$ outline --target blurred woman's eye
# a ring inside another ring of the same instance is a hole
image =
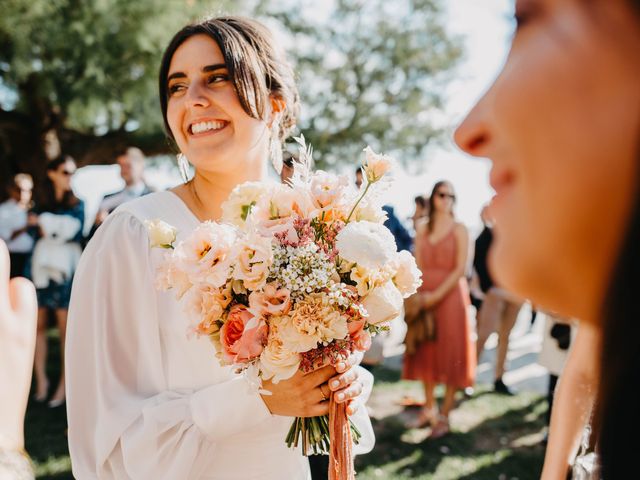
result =
[[[522,30],[526,26],[530,24],[540,13],[542,9],[541,1],[537,0],[523,0],[517,2],[514,16],[516,23],[516,33]]]

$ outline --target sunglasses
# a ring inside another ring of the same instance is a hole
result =
[[[456,196],[453,194],[446,193],[442,192],[437,192],[435,195],[440,198],[442,199],[446,199],[446,198],[450,199],[454,201],[456,200]]]

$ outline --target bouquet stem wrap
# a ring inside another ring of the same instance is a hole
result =
[[[329,425],[330,447],[329,469],[328,476],[329,480],[355,480],[355,472],[353,460],[351,429],[346,410],[346,403],[337,403],[334,398],[335,393],[333,391],[330,398],[329,413]]]

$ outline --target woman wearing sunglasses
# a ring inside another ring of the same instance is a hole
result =
[[[49,383],[46,370],[47,354],[47,327],[50,312],[54,313],[60,337],[62,366],[58,385],[49,402],[50,407],[58,407],[65,402],[64,353],[67,316],[71,292],[72,279],[80,256],[84,221],[84,203],[76,197],[71,188],[71,180],[76,168],[74,160],[70,156],[62,155],[47,164],[46,175],[35,211],[29,218],[29,223],[37,232],[38,240],[34,249],[32,264],[32,278],[35,285],[38,299],[38,324],[34,368],[36,383],[35,401],[44,402],[48,396]]]
[[[449,414],[453,406],[456,391],[472,386],[475,375],[475,348],[471,338],[468,310],[469,301],[468,286],[464,276],[468,253],[468,234],[465,226],[456,221],[453,210],[456,198],[452,185],[446,181],[440,181],[435,184],[429,200],[429,218],[417,224],[414,253],[418,265],[423,274],[423,283],[418,294],[423,316],[432,314],[435,326],[435,334],[421,342],[414,353],[405,355],[403,378],[423,381],[426,400],[425,407],[411,427],[432,426],[431,438],[437,438],[449,433]],[[439,413],[434,394],[435,385],[439,383],[446,384],[445,396]]]
[[[599,384],[595,413],[595,442],[601,457],[602,479],[638,478],[636,435],[640,426],[637,386],[640,382],[640,310],[638,282],[640,275],[640,54],[640,0],[520,0],[515,3],[517,28],[509,56],[501,73],[456,132],[457,144],[470,154],[492,160],[491,183],[497,193],[490,207],[495,223],[495,239],[489,259],[497,281],[515,293],[565,317],[581,319],[578,332],[596,332],[591,337],[603,339],[601,347],[591,349],[592,358],[597,359]],[[566,369],[559,382],[572,381]]]

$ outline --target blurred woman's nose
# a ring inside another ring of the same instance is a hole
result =
[[[480,157],[487,156],[487,151],[490,141],[489,129],[484,115],[482,101],[479,101],[459,126],[454,133],[454,140],[460,149],[471,155]]]

